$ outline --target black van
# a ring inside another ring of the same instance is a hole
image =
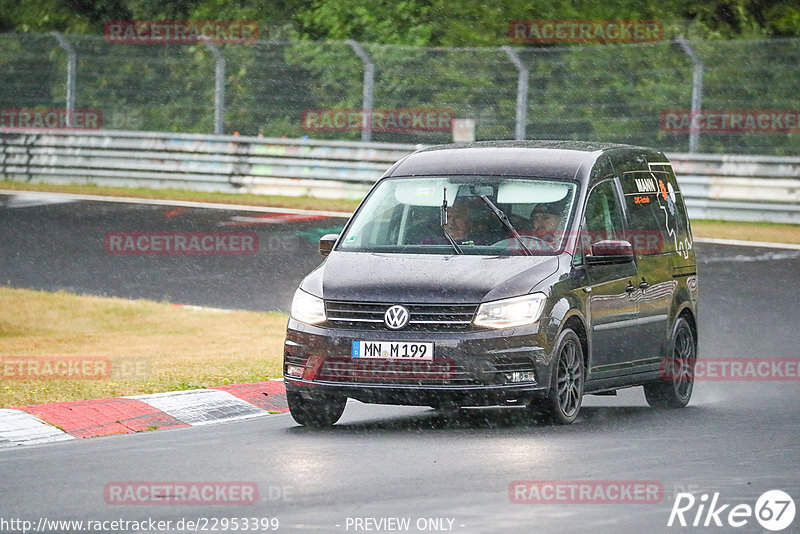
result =
[[[340,234],[323,236],[319,251],[327,259],[303,280],[294,297],[284,345],[284,375],[289,408],[297,423],[314,426],[332,425],[341,417],[348,397],[368,403],[423,405],[447,411],[468,406],[526,406],[564,425],[576,420],[584,393],[607,394],[624,387],[642,386],[650,406],[676,409],[690,402],[697,349],[697,271],[688,216],[672,167],[663,152],[626,145],[554,141],[504,142],[438,146],[420,150],[395,163],[374,186]]]

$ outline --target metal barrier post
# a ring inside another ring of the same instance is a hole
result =
[[[66,51],[68,61],[67,68],[66,95],[66,127],[72,127],[72,116],[75,104],[76,72],[77,55],[75,49],[71,44],[61,33],[53,31],[51,33],[59,43],[60,47]]]
[[[527,108],[528,83],[529,75],[528,71],[515,51],[510,46],[503,46],[502,49],[508,56],[518,70],[518,80],[516,110],[516,121],[515,138],[518,140],[524,140],[526,136]]]
[[[689,144],[689,153],[697,153],[699,149],[699,136],[700,132],[694,127],[694,117],[702,110],[702,100],[703,84],[704,66],[700,57],[686,38],[680,37],[675,40],[684,52],[691,60],[694,64],[692,97],[691,106],[691,120]]]
[[[353,40],[347,40],[346,42],[361,60],[364,66],[363,88],[362,99],[362,131],[361,140],[365,142],[371,141],[371,121],[373,101],[374,83],[374,64],[369,55],[357,41]]]
[[[214,115],[214,134],[219,135],[223,134],[224,107],[225,103],[225,81],[226,61],[214,43],[208,40],[203,40],[204,44],[211,52],[214,56],[216,61],[215,72],[215,92]]]

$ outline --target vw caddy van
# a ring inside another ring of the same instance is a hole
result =
[[[697,350],[698,281],[689,218],[671,164],[662,152],[633,146],[563,141],[495,142],[428,147],[396,162],[373,187],[339,235],[323,235],[318,248],[326,260],[303,280],[293,298],[284,349],[284,376],[290,413],[300,425],[325,426],[338,422],[348,398],[370,403],[430,406],[445,411],[474,406],[523,406],[559,424],[571,424],[577,417],[584,394],[613,394],[619,388],[642,386],[649,405],[661,408],[681,408],[690,401]]]

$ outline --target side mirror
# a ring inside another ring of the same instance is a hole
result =
[[[629,241],[623,240],[602,240],[591,245],[591,254],[586,256],[586,263],[590,265],[605,265],[626,263],[634,260],[633,247]]]
[[[321,237],[319,244],[319,254],[324,257],[328,256],[332,250],[335,244],[339,237],[339,234],[326,234]]]

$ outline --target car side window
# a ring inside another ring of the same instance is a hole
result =
[[[623,230],[622,213],[613,180],[607,180],[597,185],[590,193],[587,203],[585,215],[585,227],[590,244],[606,239],[618,239]]]
[[[621,239],[623,234],[623,215],[613,178],[599,183],[590,191],[586,206],[582,228],[573,264],[581,264],[585,256],[591,253],[591,244],[607,239]]]

